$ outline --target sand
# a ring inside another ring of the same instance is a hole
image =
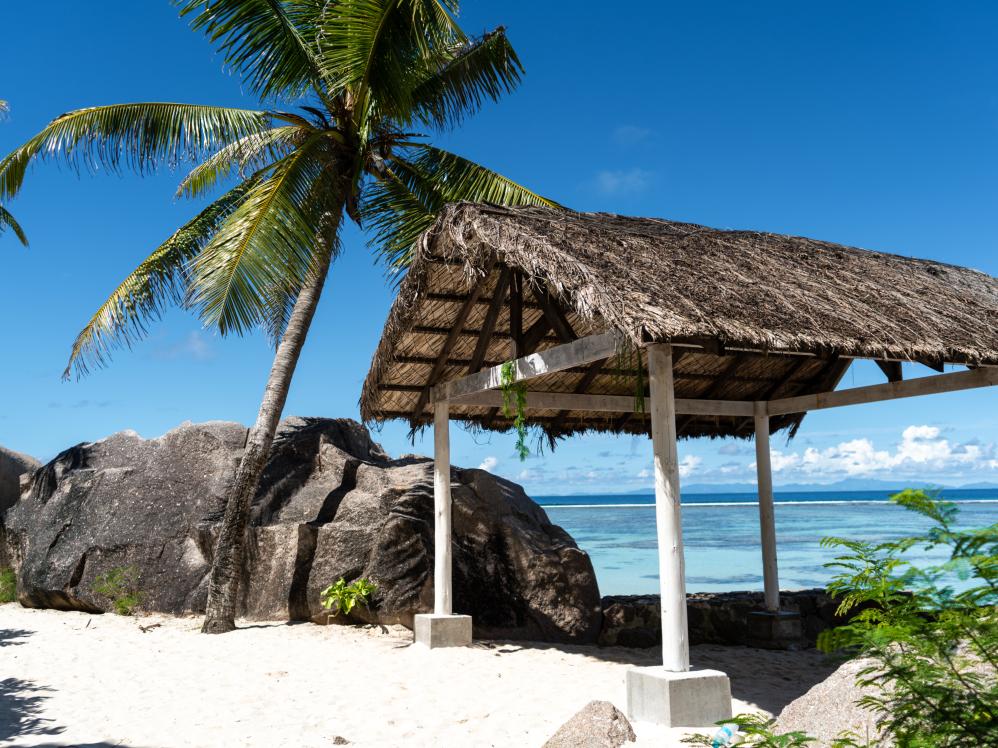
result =
[[[657,651],[480,641],[468,648],[430,651],[411,645],[411,633],[403,628],[320,626],[305,624],[242,622],[238,632],[211,637],[198,634],[199,620],[159,616],[125,617],[24,609],[16,604],[0,605],[0,746],[125,746],[136,748],[259,746],[331,746],[338,736],[360,746],[539,746],[588,701],[603,698],[625,709],[624,673],[629,666],[656,664]],[[731,678],[736,711],[761,710],[774,713],[831,672],[818,652],[767,652],[738,647],[694,646],[694,666],[724,669]],[[676,746],[685,730],[670,730],[639,722],[634,724],[639,745]]]

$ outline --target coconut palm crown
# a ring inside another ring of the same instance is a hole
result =
[[[458,0],[183,0],[175,4],[221,49],[227,67],[241,74],[246,86],[263,100],[283,106],[259,110],[155,102],[92,107],[64,114],[0,162],[0,202],[16,196],[31,162],[58,158],[83,171],[132,169],[142,174],[163,165],[199,162],[181,183],[177,194],[190,198],[214,197],[213,202],[174,233],[121,282],[82,331],[74,344],[66,373],[85,374],[91,366],[105,364],[113,348],[134,343],[170,303],[188,307],[223,334],[263,327],[275,342],[284,330],[299,287],[338,251],[339,216],[342,212],[368,230],[375,248],[393,268],[405,267],[413,241],[445,203],[456,199],[515,204],[554,204],[488,169],[430,144],[421,131],[449,128],[518,85],[523,69],[502,28],[470,40],[455,22]],[[329,240],[323,253],[315,240],[321,233]],[[237,184],[218,196],[219,186]]]
[[[234,628],[250,506],[271,448],[290,384],[331,263],[339,250],[339,230],[345,217],[363,225],[376,249],[392,269],[405,268],[415,239],[447,202],[462,200],[515,204],[554,205],[550,201],[481,166],[430,144],[422,132],[448,129],[518,85],[523,69],[502,27],[473,40],[457,24],[458,0],[180,0],[174,4],[219,47],[227,67],[241,75],[247,89],[272,106],[258,110],[175,103],[138,103],[80,109],[61,116],[0,162],[0,202],[16,196],[33,161],[58,159],[79,170],[138,171],[197,163],[180,185],[179,195],[197,198],[212,195],[213,201],[174,233],[121,282],[80,333],[73,347],[65,375],[105,364],[113,348],[132,345],[170,303],[188,308],[223,334],[264,328],[277,345],[258,415],[229,490],[213,557],[203,632],[221,634]]]

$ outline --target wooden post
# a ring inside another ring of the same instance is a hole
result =
[[[451,508],[449,436],[449,409],[447,401],[439,401],[434,404],[434,505],[435,521],[434,544],[434,614],[439,615],[452,615]]]
[[[677,672],[690,670],[683,545],[681,521],[679,475],[671,345],[653,344],[648,347],[652,431],[656,504],[656,517],[660,578],[660,595],[662,611],[663,663],[666,670]]]
[[[770,420],[766,410],[766,402],[757,402],[755,406],[755,439],[761,540],[765,599],[766,610],[777,613],[780,605],[773,490],[770,448]]]

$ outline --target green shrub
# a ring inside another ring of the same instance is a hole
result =
[[[2,568],[0,571],[0,604],[5,603],[15,602],[17,598],[16,581],[16,576],[14,570],[10,568]]]
[[[878,716],[880,728],[900,746],[942,748],[948,746],[998,746],[998,523],[982,529],[962,530],[956,528],[957,507],[923,491],[907,490],[891,498],[893,502],[932,521],[932,526],[921,534],[879,544],[828,537],[822,544],[845,551],[830,565],[839,570],[828,591],[841,598],[840,615],[853,614],[848,624],[823,634],[818,645],[826,651],[844,650],[852,655],[869,658],[871,664],[860,672],[859,684],[877,689],[859,702]],[[908,555],[912,549],[946,551],[946,560],[937,564],[914,563]]]
[[[362,578],[355,581],[348,586],[342,576],[338,581],[324,589],[321,594],[321,604],[327,610],[332,610],[334,615],[349,615],[356,604],[368,605],[370,597],[377,589],[369,580]]]
[[[823,546],[844,550],[828,567],[839,570],[827,590],[840,599],[839,615],[852,615],[847,624],[822,634],[818,645],[825,650],[869,659],[870,665],[861,670],[857,684],[874,689],[858,702],[878,716],[878,728],[900,748],[998,747],[998,523],[982,529],[961,530],[956,527],[957,507],[923,491],[907,490],[890,498],[893,502],[930,520],[932,525],[925,533],[880,543],[826,537]],[[773,721],[750,714],[733,718],[748,745],[764,748],[795,748],[816,742],[804,733],[775,734]],[[935,565],[912,559],[909,552],[945,551],[945,560]],[[859,748],[871,745],[843,732],[831,748]],[[712,737],[696,734],[683,742],[713,746]]]
[[[143,594],[139,588],[139,573],[134,567],[116,567],[96,577],[91,588],[94,593],[109,600],[115,613],[126,616],[133,615],[143,599]]]

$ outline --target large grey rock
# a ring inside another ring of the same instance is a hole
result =
[[[611,703],[604,701],[592,701],[570,719],[544,744],[543,748],[618,748],[628,742],[636,742],[636,736],[631,725],[624,714]]]
[[[17,501],[20,491],[20,478],[23,474],[30,473],[41,467],[41,463],[29,456],[9,450],[0,445],[0,516]]]
[[[863,688],[856,684],[860,671],[870,664],[869,660],[857,659],[845,662],[825,680],[815,685],[803,695],[786,705],[777,718],[775,727],[777,733],[800,731],[818,740],[816,746],[829,746],[842,732],[852,732],[871,744],[888,748],[894,744],[892,740],[881,735],[875,714],[856,703],[864,696],[876,693],[876,689],[872,687]]]
[[[22,477],[41,467],[41,463],[29,456],[0,447],[0,568],[6,568],[9,564],[3,519],[5,511],[16,503],[20,494],[20,482]]]
[[[127,432],[68,450],[37,472],[6,520],[23,605],[97,611],[108,604],[90,591],[95,576],[111,568],[131,565],[139,571],[146,609],[171,613],[200,612],[205,604],[207,574],[222,508],[224,490],[245,445],[246,429],[235,423],[185,424],[158,439],[146,440]],[[411,625],[413,616],[432,607],[433,539],[432,460],[415,457],[391,460],[361,425],[347,419],[289,419],[282,424],[254,503],[241,608],[241,614],[258,619],[327,620],[319,604],[319,591],[336,579],[366,577],[379,586],[370,609],[355,608],[357,619]],[[600,600],[590,559],[519,487],[481,470],[453,469],[454,612],[473,615],[477,636],[584,642],[594,642],[600,629]]]

